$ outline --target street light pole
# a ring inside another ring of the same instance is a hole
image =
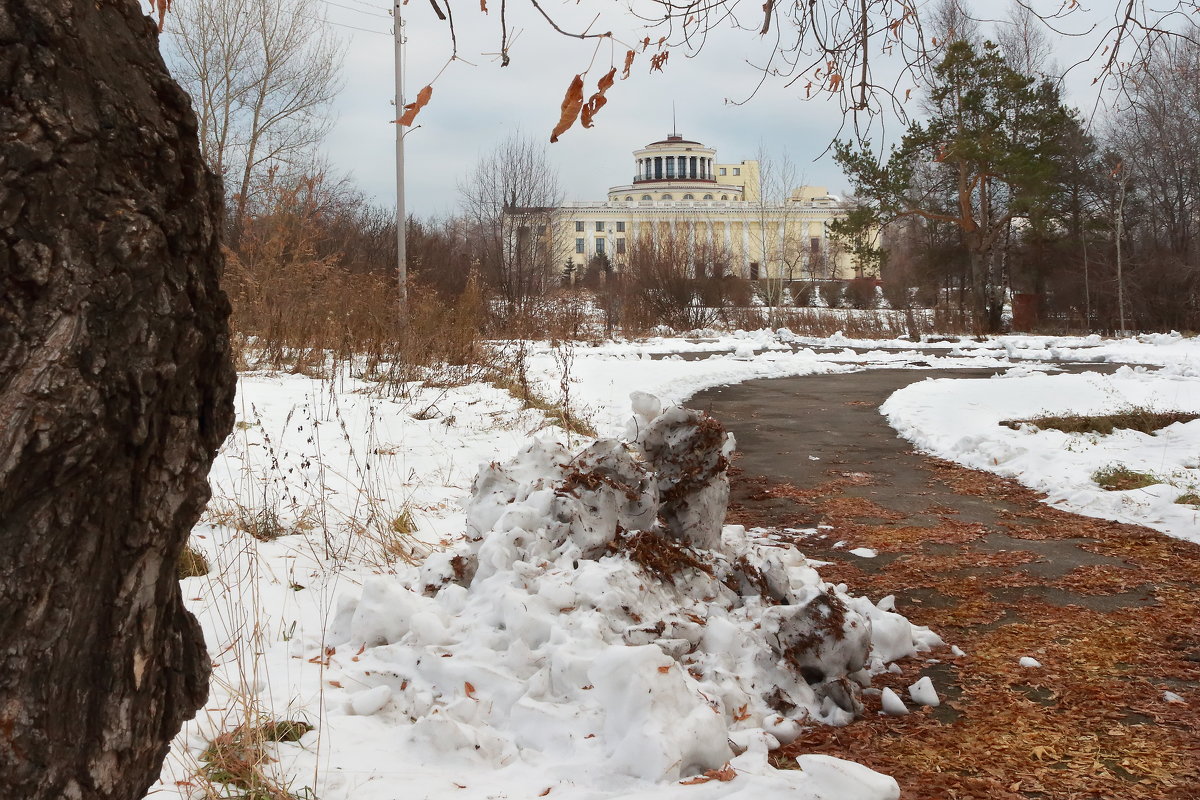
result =
[[[402,0],[395,0],[393,10],[395,88],[396,178],[397,273],[399,310],[402,318],[407,317],[407,265],[406,242],[406,219],[404,173],[404,126],[397,121],[404,111],[403,66],[404,23],[401,17],[401,8]]]

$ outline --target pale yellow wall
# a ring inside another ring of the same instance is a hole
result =
[[[735,163],[715,163],[714,176],[718,184],[743,187],[744,195],[741,199],[753,198],[757,197],[760,178],[759,165],[754,159]],[[724,169],[725,175],[721,174]]]
[[[817,240],[817,252],[836,261],[836,278],[854,278],[853,264],[847,255],[835,253],[831,242],[824,235],[825,222],[837,217],[833,209],[814,210],[790,208],[773,212],[750,203],[720,203],[711,207],[639,207],[636,202],[629,205],[618,203],[577,208],[567,207],[560,209],[558,235],[566,238],[571,259],[577,266],[584,267],[596,251],[595,241],[598,237],[606,240],[606,252],[620,270],[623,258],[618,252],[618,240],[624,240],[627,251],[639,236],[670,236],[672,231],[701,243],[711,239],[719,246],[727,246],[731,254],[734,274],[750,278],[752,262],[757,262],[759,279],[784,277],[800,281],[811,276],[807,270],[812,238]],[[576,238],[584,239],[584,253],[575,253]],[[583,232],[575,232],[576,221],[585,223]],[[595,231],[596,221],[604,222],[604,232]],[[829,271],[823,268],[818,278],[829,277]],[[617,222],[624,223],[624,231],[617,231]],[[761,232],[765,224],[767,231],[765,239]]]

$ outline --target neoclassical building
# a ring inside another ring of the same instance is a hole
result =
[[[597,254],[606,254],[619,272],[626,266],[628,252],[640,237],[674,236],[709,247],[724,248],[734,274],[751,279],[780,278],[795,280],[852,278],[857,274],[854,266],[829,237],[828,224],[843,214],[841,201],[821,187],[798,186],[786,199],[770,201],[763,198],[758,161],[720,162],[715,149],[675,133],[635,151],[632,181],[609,188],[607,201],[569,202],[557,210],[555,218],[556,239],[565,244],[572,262],[581,269]]]

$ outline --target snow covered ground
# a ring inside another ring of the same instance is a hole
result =
[[[371,383],[349,379],[321,381],[294,375],[243,375],[239,381],[238,423],[211,472],[215,498],[191,539],[212,565],[208,575],[183,580],[184,599],[203,625],[214,664],[213,690],[206,708],[180,735],[151,797],[212,797],[213,785],[196,775],[211,741],[246,720],[295,719],[315,726],[297,742],[272,745],[261,772],[297,798],[502,797],[896,797],[894,780],[823,755],[801,757],[799,771],[769,768],[765,749],[795,735],[798,725],[848,721],[839,703],[793,686],[795,711],[774,709],[764,683],[781,681],[758,624],[777,612],[695,575],[681,587],[650,582],[617,553],[583,553],[554,532],[554,481],[564,481],[563,460],[545,453],[576,453],[591,442],[547,428],[544,417],[491,386],[415,387],[403,400],[381,399]],[[901,433],[941,456],[1006,473],[1052,493],[1054,503],[1079,504],[1186,536],[1186,508],[1167,501],[1196,474],[1198,421],[1143,441],[1123,436],[1102,442],[1003,428],[995,422],[1045,411],[1146,402],[1175,409],[1195,408],[1200,391],[1200,343],[1172,335],[1110,342],[1096,338],[1001,337],[989,340],[867,341],[798,338],[785,330],[585,345],[536,345],[529,361],[530,375],[546,397],[590,419],[602,437],[623,435],[633,390],[681,403],[700,389],[751,379],[881,368],[991,367],[1003,378],[919,383],[895,396],[886,410]],[[860,684],[889,662],[937,645],[937,637],[891,612],[890,598],[855,598],[854,587],[828,586],[803,556],[730,525],[710,554],[715,565],[738,555],[776,575],[789,604],[802,608],[818,595],[836,597],[874,632]],[[1143,504],[1089,488],[1079,475],[1117,456],[1176,481]],[[1125,370],[1110,378],[1051,374],[1050,359],[1162,366],[1162,371]],[[507,475],[505,513],[480,515],[482,475]],[[446,581],[456,556],[491,559],[480,577]]]
[[[1019,367],[990,379],[939,379],[913,384],[895,393],[881,409],[900,434],[927,452],[972,467],[1009,477],[1046,494],[1049,504],[1081,514],[1143,525],[1186,540],[1200,541],[1200,507],[1177,500],[1200,497],[1200,419],[1175,423],[1153,434],[1121,429],[1107,435],[1042,430],[1028,424],[1015,431],[999,422],[1070,414],[1105,415],[1129,408],[1200,413],[1200,361],[1193,367],[1178,364],[1155,371],[1122,366],[1115,374],[1035,374]],[[1147,487],[1120,491],[1105,490],[1092,476],[1115,467],[1149,475],[1158,481]]]

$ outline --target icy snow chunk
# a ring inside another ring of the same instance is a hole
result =
[[[1177,704],[1181,704],[1186,702],[1182,696],[1170,691],[1163,691],[1163,700],[1168,703]]]
[[[909,694],[914,703],[925,706],[936,706],[940,705],[940,701],[930,677],[926,676],[921,678],[909,687]]]
[[[735,349],[732,358],[736,360],[749,361],[755,359],[755,346],[751,343],[739,343]]]
[[[1019,659],[1019,665],[1024,668],[1039,668],[1043,665],[1037,660],[1028,656],[1024,656]]]
[[[901,698],[890,688],[884,688],[881,693],[882,707],[884,713],[890,715],[896,716],[907,715],[909,712]]]
[[[863,558],[874,558],[877,556],[877,552],[873,549],[864,547],[859,547],[849,550],[848,552],[856,556]]]
[[[899,800],[900,788],[894,778],[881,774],[862,765],[828,756],[817,754],[808,754],[797,756],[797,763],[803,772],[814,780],[817,798],[823,800]]]
[[[677,780],[682,776],[719,768],[732,757],[723,717],[698,699],[695,690],[687,685],[682,669],[655,647],[618,647],[610,647],[596,659],[589,675],[594,685],[594,695],[605,709],[604,734],[610,757],[609,766],[622,773],[650,780]]]
[[[661,505],[659,511],[669,533],[684,542],[704,550],[718,547],[728,499],[729,489],[726,467],[735,447],[733,438],[718,421],[700,412],[678,406],[664,410],[642,433],[636,444],[655,474]]]
[[[373,715],[379,711],[390,701],[392,694],[391,688],[386,685],[379,685],[367,690],[355,693],[350,699],[350,705],[355,715],[366,716]]]
[[[964,651],[956,645],[951,646],[951,654],[957,657],[961,657],[966,655],[965,651]]]

